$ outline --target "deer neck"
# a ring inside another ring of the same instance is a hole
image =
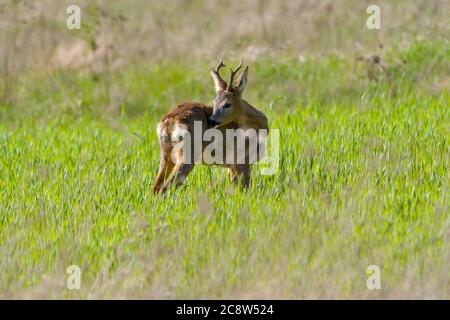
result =
[[[263,113],[252,106],[249,103],[242,99],[238,99],[235,103],[238,107],[236,111],[235,121],[238,127],[247,128],[263,129],[267,128],[267,119]]]

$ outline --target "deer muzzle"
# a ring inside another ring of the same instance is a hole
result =
[[[221,123],[217,122],[212,116],[208,118],[207,117],[207,122],[208,126],[213,127],[214,127],[220,124]]]

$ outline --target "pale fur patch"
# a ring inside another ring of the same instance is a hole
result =
[[[157,134],[160,140],[164,143],[168,143],[170,142],[170,138],[164,125],[162,122],[158,124],[157,129],[156,127]]]
[[[188,129],[186,125],[182,123],[176,123],[172,130],[171,139],[172,143],[178,143],[182,141],[188,131],[187,129]]]

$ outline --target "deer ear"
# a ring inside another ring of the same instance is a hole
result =
[[[247,84],[248,66],[247,66],[236,81],[234,82],[233,87],[234,91],[241,94],[244,91]]]
[[[227,85],[223,79],[221,79],[220,75],[212,68],[211,67],[210,73],[214,82],[215,89],[216,93],[220,93],[218,92],[225,90]]]

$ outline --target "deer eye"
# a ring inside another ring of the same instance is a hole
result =
[[[230,103],[226,103],[223,107],[224,109],[229,108],[232,106]]]

